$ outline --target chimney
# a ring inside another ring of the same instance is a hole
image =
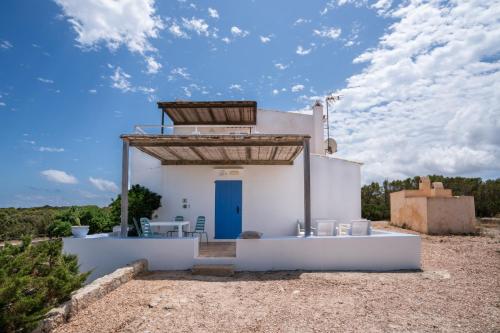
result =
[[[324,147],[324,120],[323,105],[318,99],[313,106],[313,131],[311,141],[311,153],[316,154],[325,154]]]

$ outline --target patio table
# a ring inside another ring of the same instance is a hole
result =
[[[150,226],[153,227],[159,227],[157,228],[164,226],[177,226],[178,228],[178,238],[182,238],[182,234],[183,230],[182,229],[184,225],[188,225],[191,223],[188,221],[156,221],[154,222],[150,222]]]

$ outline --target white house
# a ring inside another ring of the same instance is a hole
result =
[[[324,111],[320,102],[315,103],[310,114],[261,110],[254,101],[190,102],[158,102],[162,121],[160,126],[136,126],[135,133],[123,135],[122,203],[121,232],[119,236],[91,235],[85,238],[65,238],[64,251],[78,255],[82,269],[94,269],[91,280],[135,259],[148,258],[150,268],[159,270],[188,269],[197,264],[231,264],[238,270],[305,269],[377,270],[418,269],[420,265],[420,236],[381,231],[366,232],[360,236],[339,231],[346,225],[354,228],[354,220],[361,220],[361,202],[360,163],[337,158],[329,153],[324,134]],[[128,189],[131,184],[143,185],[162,196],[162,206],[155,214],[150,225],[163,226],[182,223],[192,230],[198,217],[203,216],[209,243],[230,242],[234,247],[234,255],[200,256],[198,237],[183,237],[181,228],[176,237],[145,238],[127,237],[128,223]],[[241,232],[250,230],[262,233],[261,239],[240,239]],[[333,226],[328,233],[313,232],[315,228]],[[184,222],[173,222],[176,216],[182,216]],[[165,116],[169,117],[172,125],[165,125]]]
[[[261,232],[266,236],[291,236],[296,234],[296,220],[304,221],[304,185],[303,140],[310,140],[310,187],[311,219],[328,218],[346,222],[361,218],[360,185],[360,163],[345,160],[326,154],[324,132],[323,107],[319,102],[313,107],[312,114],[272,111],[257,109],[254,102],[231,102],[209,103],[176,102],[167,104],[159,103],[162,110],[173,118],[172,134],[180,137],[186,142],[205,137],[230,136],[244,144],[249,141],[251,146],[225,146],[223,141],[214,148],[201,145],[181,148],[174,146],[155,147],[135,146],[137,136],[123,136],[132,143],[130,163],[130,184],[141,184],[162,195],[162,205],[155,220],[171,220],[176,216],[183,216],[190,221],[196,221],[197,216],[206,216],[206,227],[210,240],[236,239],[242,230],[253,230]],[[241,105],[251,105],[241,111],[251,113],[252,121],[241,121],[233,119],[230,126],[226,117],[214,118],[198,116],[211,107],[212,112],[237,109]],[[279,140],[289,135],[295,136],[291,146],[279,146]],[[254,137],[263,138],[268,142],[251,141]],[[198,121],[184,120],[187,114]],[[215,155],[214,150],[227,153]]]

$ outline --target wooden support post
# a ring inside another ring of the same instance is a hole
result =
[[[165,113],[162,109],[161,125],[161,133],[163,136],[164,132],[164,117]]]
[[[121,195],[121,237],[127,237],[128,231],[128,183],[129,161],[129,144],[127,140],[123,140],[122,163],[122,172]]]
[[[305,237],[311,236],[311,204],[310,181],[310,138],[304,138],[303,145],[304,181],[304,219],[305,233]]]

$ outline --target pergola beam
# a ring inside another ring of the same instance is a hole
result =
[[[293,160],[229,160],[224,160],[166,160],[162,161],[161,165],[293,165]]]

